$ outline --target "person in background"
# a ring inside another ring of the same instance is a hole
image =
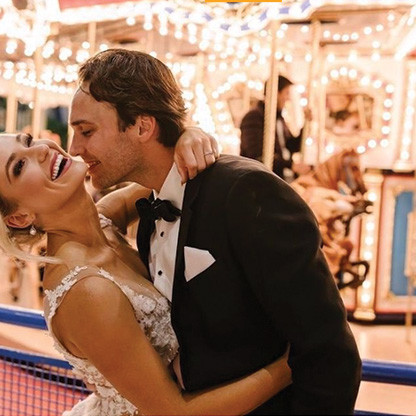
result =
[[[282,113],[286,103],[290,98],[290,89],[293,84],[289,79],[279,74],[278,81],[278,93],[276,119],[276,127],[273,170],[277,175],[288,182],[301,175],[309,172],[310,166],[300,162],[294,162],[293,155],[301,150],[302,140],[302,129],[298,135],[294,136],[290,131],[287,124],[284,119]],[[255,108],[250,110],[243,118],[240,125],[241,135],[241,145],[240,154],[242,156],[262,161],[263,145],[263,138],[265,119],[265,101],[260,99]],[[310,121],[310,111],[305,109],[305,120]]]

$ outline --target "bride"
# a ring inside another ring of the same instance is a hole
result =
[[[0,134],[0,165],[4,167],[0,177],[0,240],[3,251],[12,256],[25,257],[16,244],[23,238],[36,238],[42,231],[47,234],[47,264],[43,282],[45,294],[45,317],[56,347],[74,368],[75,372],[86,381],[93,393],[63,415],[74,416],[128,416],[141,414],[174,415],[235,415],[248,413],[291,383],[291,375],[286,360],[282,359],[241,379],[199,392],[185,392],[180,385],[179,366],[174,364],[179,359],[178,344],[170,322],[170,305],[147,278],[147,271],[134,249],[129,246],[104,215],[100,215],[84,184],[87,167],[83,162],[73,159],[54,142],[45,140],[32,141],[31,136],[23,134]],[[149,190],[142,188],[135,188],[135,198],[149,196]]]

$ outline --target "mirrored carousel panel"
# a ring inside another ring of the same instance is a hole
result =
[[[415,236],[416,222],[412,219],[416,212],[415,202],[416,180],[414,175],[406,173],[400,174],[386,174],[380,173],[366,174],[366,183],[374,203],[374,210],[371,216],[362,217],[361,232],[360,252],[370,263],[370,272],[362,286],[358,288],[354,304],[352,294],[344,294],[347,308],[356,320],[403,322],[405,317],[416,313],[416,292],[415,288],[416,266],[416,240]],[[411,226],[413,221],[413,230]]]
[[[389,109],[393,87],[375,74],[362,74],[354,68],[344,66],[330,70],[325,91],[325,100],[324,141],[325,147],[331,146],[336,149],[355,148],[364,152],[368,147],[373,148],[379,145],[384,145],[383,140],[387,140],[390,131],[389,124],[391,118]]]

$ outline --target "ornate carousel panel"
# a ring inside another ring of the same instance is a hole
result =
[[[401,320],[410,311],[416,313],[416,302],[412,302],[416,292],[413,288],[409,294],[409,279],[414,277],[414,260],[416,248],[413,243],[412,216],[414,208],[415,177],[409,174],[392,174],[384,177],[380,202],[379,233],[378,250],[374,273],[374,281],[368,282],[368,287],[364,287],[358,295],[364,301],[361,306],[362,312],[367,308],[367,313],[371,316],[371,308],[376,319],[395,320]],[[369,299],[366,306],[365,299]],[[360,310],[356,315],[360,317]]]

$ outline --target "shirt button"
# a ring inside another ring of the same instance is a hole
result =
[[[160,237],[163,237],[164,236],[164,232],[163,230],[160,234]]]
[[[160,277],[163,273],[163,272],[164,271],[160,270],[157,272]]]

